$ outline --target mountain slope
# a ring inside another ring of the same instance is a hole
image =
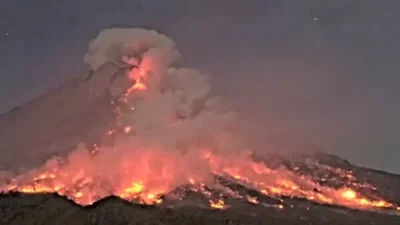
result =
[[[113,77],[123,74],[125,72],[112,64],[108,64],[92,74],[87,79],[77,79],[28,102],[0,116],[0,168],[5,170],[22,168],[31,169],[39,166],[52,156],[66,154],[76,147],[80,142],[97,143],[99,137],[104,135],[108,128],[115,120],[115,106],[111,105],[112,97],[109,92],[110,83]],[[23,162],[20,158],[24,158]]]

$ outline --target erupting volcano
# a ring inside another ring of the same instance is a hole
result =
[[[55,193],[66,197],[81,205],[91,205],[100,200],[109,196],[115,196],[133,202],[149,205],[171,205],[180,203],[190,204],[195,203],[201,206],[223,210],[231,207],[232,199],[279,210],[296,207],[296,201],[305,201],[323,205],[340,206],[353,209],[395,214],[400,213],[399,198],[383,193],[375,184],[364,179],[359,169],[346,162],[344,167],[326,162],[331,156],[318,153],[283,156],[262,155],[251,149],[241,133],[238,121],[238,114],[221,104],[222,98],[212,95],[208,76],[193,69],[174,67],[179,54],[173,41],[167,37],[151,30],[137,29],[109,29],[101,32],[90,44],[84,60],[91,67],[93,79],[97,72],[110,66],[118,69],[118,73],[110,75],[108,90],[116,120],[110,130],[105,130],[97,143],[85,143],[79,145],[65,157],[59,156],[49,159],[42,167],[7,176],[2,181],[0,191],[4,193],[17,192],[36,194]],[[190,196],[201,196],[207,200],[200,202],[191,201]]]

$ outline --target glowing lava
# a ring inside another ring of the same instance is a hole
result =
[[[351,190],[345,190],[342,192],[342,196],[346,199],[356,199],[357,195],[357,193],[355,191]]]
[[[101,193],[94,181],[95,177],[85,177],[85,171],[81,174],[74,173],[72,177],[64,171],[54,171],[40,174],[24,184],[20,183],[23,179],[15,178],[10,185],[3,187],[2,191],[17,191],[27,193],[56,193],[64,195],[80,204],[86,205],[112,194],[131,201],[137,201],[144,204],[160,204],[162,201],[160,197],[168,193],[178,186],[171,185],[172,180],[166,175],[157,179],[137,180],[119,188],[111,187],[110,193]],[[249,168],[260,168],[260,163],[250,162],[246,162],[248,168],[243,168],[244,171],[248,171],[246,175],[243,174],[221,173],[221,171],[213,171],[217,174],[222,174],[234,182],[242,183],[252,189],[259,190],[259,192],[267,196],[303,198],[320,203],[341,205],[353,208],[367,209],[380,208],[391,208],[398,211],[399,207],[382,199],[369,199],[361,194],[352,189],[347,188],[339,189],[324,187],[312,182],[311,178],[305,177],[298,178],[302,182],[287,179],[292,175],[289,172],[269,170],[264,164],[264,173],[260,173],[260,170],[254,171]],[[209,203],[211,208],[220,209],[224,209],[227,207],[222,199],[213,199],[210,191],[205,189],[205,184],[201,182],[196,182],[193,178],[187,177],[187,183],[183,182],[182,185],[188,184],[194,191],[199,192],[210,198]],[[225,194],[235,198],[240,198],[254,204],[260,204],[259,200],[255,197],[247,196],[231,190],[233,192],[226,192]],[[216,167],[212,163],[223,161],[215,155],[209,155],[208,162],[210,167]],[[146,169],[137,167],[139,176],[146,176]],[[206,186],[212,189],[213,182]],[[275,207],[282,209],[283,205],[280,204]],[[129,176],[122,179],[122,183],[129,178]]]
[[[223,200],[219,199],[220,200],[211,200],[209,201],[210,205],[211,208],[218,209],[225,209],[226,207],[226,206]]]

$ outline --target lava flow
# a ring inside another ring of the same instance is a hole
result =
[[[253,160],[251,153],[239,136],[231,129],[236,121],[236,112],[221,110],[218,106],[219,98],[210,96],[210,86],[205,76],[196,70],[171,67],[178,54],[173,41],[157,32],[140,29],[112,29],[101,32],[97,38],[91,42],[85,60],[96,72],[103,64],[117,61],[133,65],[127,76],[135,82],[118,101],[128,110],[119,109],[119,126],[114,130],[107,133],[115,138],[113,146],[95,146],[94,150],[82,144],[75,149],[67,158],[53,158],[40,168],[18,175],[4,183],[0,188],[1,192],[46,193],[59,193],[83,205],[91,204],[98,200],[111,195],[145,204],[161,204],[164,198],[184,186],[186,191],[197,192],[208,198],[209,206],[218,209],[224,209],[229,207],[223,198],[241,199],[250,203],[270,206],[262,201],[261,196],[267,196],[277,199],[276,208],[283,210],[286,199],[296,198],[309,200],[317,203],[335,205],[367,210],[387,209],[400,211],[397,205],[386,200],[377,194],[366,195],[357,190],[361,186],[376,194],[375,188],[371,185],[361,183],[347,171],[318,165],[316,169],[329,170],[334,176],[346,178],[346,182],[340,188],[322,184],[316,178],[284,167],[272,169],[265,162]],[[256,192],[260,196],[253,196],[232,186],[233,184]],[[120,55],[108,54],[117,45]],[[175,197],[179,199],[186,197],[184,192]],[[217,179],[223,177],[224,183]]]
[[[112,186],[108,188],[105,179],[103,185],[101,178],[93,175],[89,176],[89,172],[92,168],[81,165],[75,168],[68,167],[60,167],[60,169],[52,169],[50,164],[43,168],[44,172],[34,171],[38,174],[30,181],[26,179],[27,174],[14,178],[9,185],[3,187],[3,191],[15,191],[27,193],[56,193],[64,195],[82,205],[87,205],[107,196],[114,195],[132,201],[137,201],[144,204],[158,204],[162,202],[162,197],[180,186],[189,185],[190,191],[199,192],[209,198],[210,206],[217,209],[225,209],[227,206],[219,196],[213,196],[213,189],[222,191],[225,196],[242,199],[254,204],[260,204],[256,197],[252,197],[239,192],[232,188],[225,187],[221,190],[215,181],[208,182],[202,178],[198,181],[190,177],[184,182],[173,184],[176,170],[172,169],[177,162],[172,159],[165,159],[164,174],[159,177],[150,177],[148,165],[134,165],[128,168],[136,169],[137,173],[120,178],[119,187]],[[400,210],[394,204],[378,198],[371,199],[349,188],[344,187],[339,189],[320,186],[312,181],[311,177],[302,176],[297,178],[289,178],[294,175],[288,171],[270,170],[262,163],[247,161],[237,167],[224,168],[218,169],[215,161],[220,162],[224,160],[205,152],[202,159],[207,159],[210,168],[218,174],[233,183],[242,184],[250,189],[256,190],[264,195],[279,198],[302,198],[319,203],[339,205],[355,208],[371,210],[375,208],[395,209]],[[126,161],[126,165],[130,163],[135,164],[142,161],[136,157],[132,157],[130,162]],[[145,161],[151,164],[151,154]],[[282,204],[277,204],[276,207],[283,208]]]

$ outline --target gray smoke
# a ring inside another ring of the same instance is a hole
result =
[[[84,62],[90,66],[92,70],[98,70],[103,65],[107,63],[112,63],[119,64],[128,62],[134,64],[140,63],[133,59],[139,57],[145,62],[140,62],[144,64],[150,59],[157,61],[158,65],[166,67],[175,62],[176,58],[180,55],[175,48],[175,43],[167,37],[153,30],[147,30],[139,28],[130,29],[116,28],[101,31],[96,39],[92,40],[89,44],[88,51],[84,57]]]
[[[237,131],[237,113],[220,105],[221,98],[210,95],[211,87],[207,75],[193,69],[172,67],[179,55],[172,40],[154,31],[135,29],[111,29],[102,31],[89,45],[89,49],[83,60],[94,70],[99,70],[105,65],[110,63],[129,70],[125,75],[133,84],[141,83],[147,87],[144,89],[132,89],[120,98],[120,105],[124,106],[118,118],[118,130],[123,132],[117,132],[112,146],[102,146],[94,153],[83,144],[79,145],[65,160],[51,159],[41,168],[34,170],[15,179],[18,184],[33,179],[43,172],[54,171],[57,182],[68,189],[74,188],[79,182],[90,183],[85,189],[81,190],[84,194],[83,202],[90,202],[94,199],[112,194],[119,194],[126,188],[139,181],[149,188],[143,192],[164,192],[186,183],[191,179],[203,182],[207,182],[214,172],[233,164],[238,163],[243,156],[246,145]],[[110,93],[120,93],[121,85],[112,85]],[[224,156],[223,159],[210,159],[210,155]]]

